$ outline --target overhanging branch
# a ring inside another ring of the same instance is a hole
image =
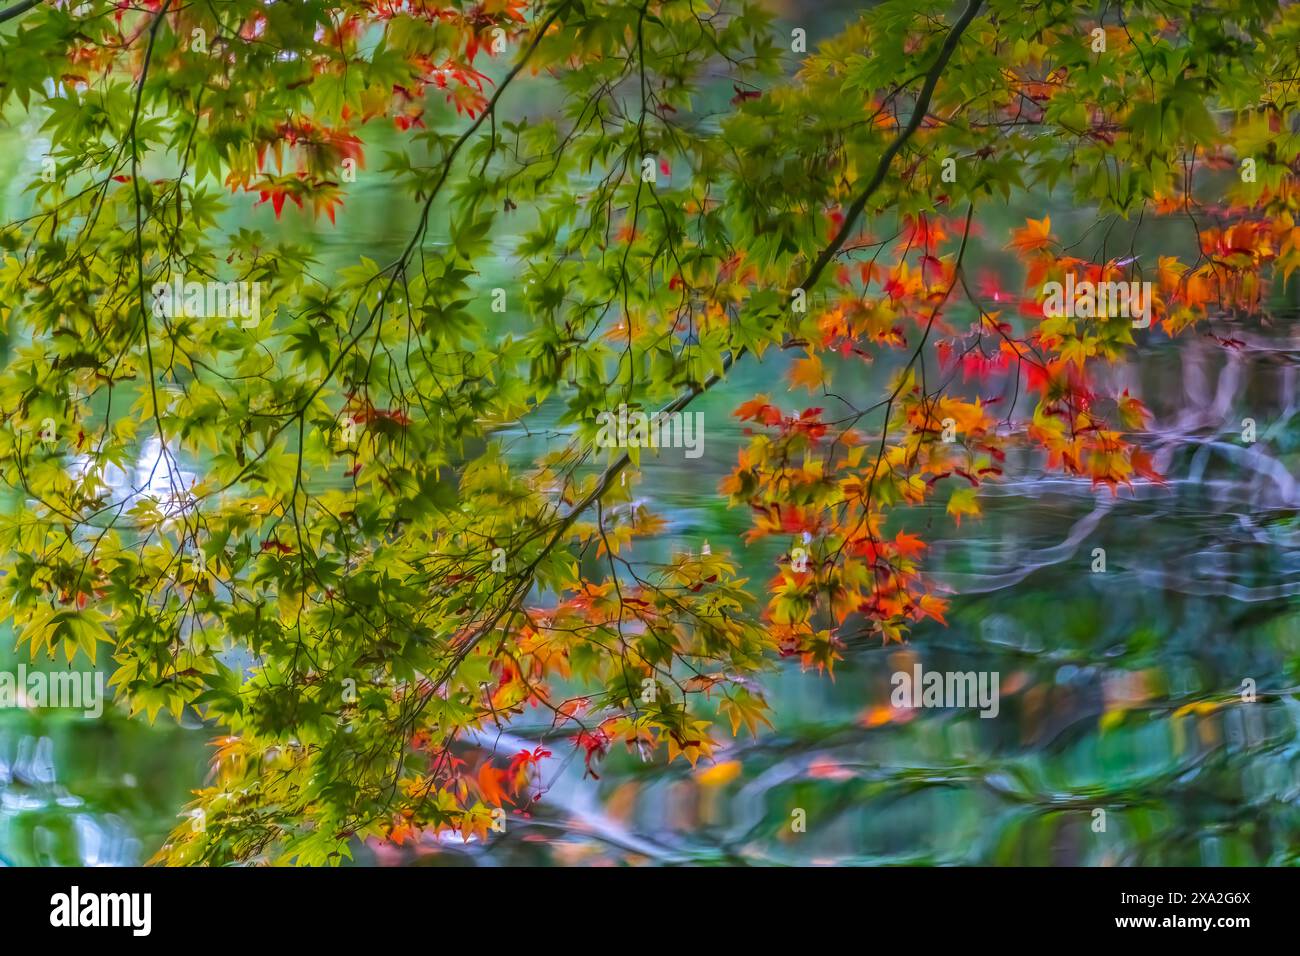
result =
[[[4,9],[0,11],[0,23],[16,18],[34,7],[40,4],[43,0],[22,0],[20,2]]]
[[[934,63],[928,71],[907,124],[886,148],[866,185],[850,206],[840,230],[815,261],[800,287],[808,289],[815,285],[824,270],[848,239],[867,204],[883,183],[894,158],[919,127],[928,111],[933,92],[962,35],[975,17],[984,0],[970,0],[966,9],[951,29]],[[607,466],[593,490],[560,518],[550,538],[522,575],[518,584],[508,595],[499,610],[472,634],[422,699],[416,711],[416,715],[436,690],[441,688],[477,644],[514,610],[528,591],[533,573],[547,554],[555,548],[578,518],[604,496],[630,462],[630,456],[625,450],[617,459]],[[661,409],[660,416],[681,411],[700,395],[717,385],[734,364],[748,353],[747,347],[741,347],[724,358],[722,371],[691,387]]]
[[[926,114],[937,83],[964,33],[982,6],[983,0],[970,0],[966,9],[950,30],[935,62],[927,73],[908,122],[895,139],[887,146],[866,186],[849,207],[839,231],[818,257],[800,285],[805,291],[812,288],[853,231],[867,204],[883,183],[894,158],[920,126]],[[559,530],[548,545],[547,550],[557,544],[560,537],[579,515],[601,498],[630,462],[630,456],[625,452],[608,466],[594,490],[574,507],[562,520]],[[724,359],[722,372],[714,375],[702,383],[694,385],[660,410],[660,414],[669,414],[684,409],[697,397],[717,385],[733,365],[748,353],[748,347],[741,347]]]

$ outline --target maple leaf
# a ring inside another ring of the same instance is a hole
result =
[[[771,405],[765,395],[759,395],[753,399],[743,403],[733,412],[734,416],[743,421],[748,420],[762,421],[766,425],[774,424],[780,421],[780,412]]]
[[[977,516],[981,514],[981,509],[976,499],[976,489],[968,486],[961,486],[954,489],[949,499],[946,510],[948,514],[953,516],[955,523],[960,527],[962,515],[972,515]]]
[[[494,767],[490,762],[484,762],[477,774],[477,781],[479,793],[484,802],[499,806],[504,802],[513,804],[503,786],[509,780],[507,772]]]
[[[408,822],[405,821],[392,827],[387,834],[387,839],[394,844],[398,846],[402,846],[409,840],[415,840],[418,836],[419,830]]]
[[[752,736],[757,738],[759,723],[772,727],[765,713],[767,708],[766,701],[742,689],[720,701],[718,705],[719,713],[724,714],[729,718],[733,736],[737,736],[742,725],[748,728]]]
[[[1134,447],[1130,453],[1130,463],[1135,473],[1155,483],[1163,485],[1167,483],[1165,477],[1156,471],[1149,453],[1142,449]]]
[[[940,624],[946,626],[947,622],[944,615],[948,607],[947,601],[930,594],[922,594],[918,601],[917,617],[926,616],[930,617]]]
[[[1126,430],[1132,431],[1142,429],[1152,414],[1139,399],[1130,395],[1126,388],[1117,401],[1120,422]]]
[[[533,751],[521,750],[512,757],[507,772],[517,793],[526,784],[530,770],[540,764],[541,760],[552,756],[552,752],[539,745]]]
[[[585,750],[584,762],[585,766],[584,779],[588,774],[595,779],[600,779],[599,775],[595,770],[593,764],[604,756],[611,741],[609,735],[603,730],[598,728],[594,731],[582,731],[573,738],[574,742]]]
[[[928,546],[918,537],[899,531],[895,537],[893,543],[898,555],[905,559],[913,559],[919,556]]]
[[[797,360],[792,364],[788,377],[792,387],[803,387],[813,391],[824,387],[825,375],[820,358],[814,354]]]
[[[1007,247],[1025,254],[1041,252],[1050,249],[1054,242],[1050,233],[1050,217],[1046,216],[1040,220],[1027,219],[1025,228],[1013,230],[1013,238]]]
[[[691,721],[687,732],[690,736],[680,737],[675,733],[669,733],[667,746],[669,763],[673,762],[678,755],[683,756],[693,768],[701,756],[711,757],[714,745],[708,735],[709,721]]]

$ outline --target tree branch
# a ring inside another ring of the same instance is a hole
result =
[[[894,158],[919,127],[928,111],[933,92],[962,35],[977,14],[984,0],[970,0],[966,9],[951,29],[935,62],[927,73],[908,122],[895,139],[887,146],[866,186],[850,206],[839,231],[818,257],[800,286],[807,291],[814,286],[827,266],[844,245],[869,201],[883,183]],[[563,532],[588,508],[604,495],[620,472],[630,463],[630,456],[625,452],[608,467],[594,490],[575,506],[565,517],[547,549],[554,546]],[[701,394],[718,384],[733,365],[748,353],[748,347],[741,347],[724,359],[722,372],[715,374],[704,382],[693,386],[660,410],[660,414],[668,414],[682,410]]]
[[[963,33],[973,20],[984,0],[970,0],[966,9],[951,29],[935,62],[927,73],[908,123],[885,149],[868,183],[850,206],[841,229],[816,260],[800,287],[808,289],[815,285],[825,268],[843,246],[868,202],[883,183],[893,159],[919,127],[927,113],[934,90]],[[630,464],[630,456],[625,450],[602,474],[594,489],[561,518],[549,540],[525,570],[499,610],[467,640],[421,701],[416,715],[434,692],[442,687],[477,644],[497,626],[528,592],[533,573],[543,560],[560,542],[577,519],[608,492],[617,477]],[[723,360],[723,369],[703,382],[695,384],[661,409],[658,414],[663,415],[681,411],[700,395],[717,385],[734,364],[749,352],[742,346]]]
[[[44,0],[20,0],[22,1],[0,11],[0,23],[16,18],[34,7],[39,5]]]

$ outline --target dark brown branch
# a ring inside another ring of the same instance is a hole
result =
[[[40,4],[43,0],[22,0],[20,2],[4,9],[0,11],[0,23],[6,22],[19,16],[36,6]]]
[[[970,0],[968,7],[951,29],[934,63],[927,73],[908,123],[885,149],[868,183],[850,206],[841,229],[817,258],[801,286],[806,290],[811,288],[851,234],[867,203],[883,183],[894,158],[919,127],[927,112],[935,88],[962,35],[977,13],[984,0]],[[560,542],[580,516],[607,493],[617,477],[630,464],[630,456],[626,451],[606,468],[595,488],[560,519],[550,539],[525,570],[499,610],[467,640],[421,701],[417,715],[432,694],[442,687],[476,645],[513,611],[528,591],[533,573],[540,563]],[[695,385],[659,410],[661,415],[677,412],[687,407],[695,398],[717,385],[733,365],[747,354],[748,349],[743,347],[725,357],[722,371]]]
[[[937,83],[963,34],[978,12],[984,0],[970,0],[966,9],[951,29],[935,62],[928,71],[907,124],[886,148],[866,186],[849,207],[840,230],[817,258],[800,287],[807,291],[814,286],[827,266],[844,245],[869,201],[883,183],[894,158],[920,126],[926,114]],[[596,488],[566,515],[547,549],[553,547],[578,516],[606,493],[619,473],[630,463],[630,457],[626,452],[607,468]],[[743,347],[727,356],[723,363],[723,370],[702,383],[696,384],[662,409],[660,414],[668,414],[682,410],[698,396],[716,385],[733,365],[747,354],[748,349]]]

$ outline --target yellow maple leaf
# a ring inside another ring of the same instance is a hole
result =
[[[789,380],[791,387],[804,387],[811,391],[823,388],[825,377],[822,362],[817,355],[811,355],[804,358],[796,360],[792,365],[789,372]]]

